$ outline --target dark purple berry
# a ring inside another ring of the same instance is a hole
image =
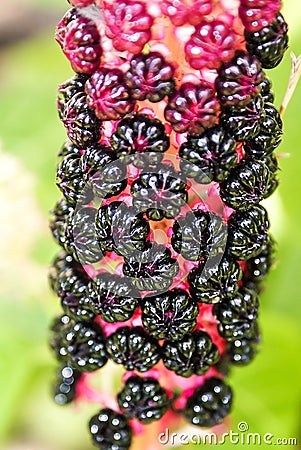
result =
[[[99,411],[96,415],[92,417],[89,423],[89,427],[92,438],[93,444],[101,450],[129,450],[131,444],[133,431],[124,415],[118,413],[108,408]]]
[[[122,322],[130,319],[133,315],[138,305],[138,296],[132,285],[128,279],[107,273],[102,273],[98,275],[88,284],[87,295],[91,309],[96,314],[101,315],[101,318],[107,322]]]
[[[218,76],[215,81],[215,86],[218,97],[222,105],[233,106],[245,106],[249,103],[251,99],[256,98],[260,93],[260,84],[264,79],[265,75],[261,68],[261,64],[256,57],[241,50],[237,50],[233,59],[228,62],[223,64],[218,70]]]
[[[274,94],[272,90],[271,91],[272,85],[272,83],[270,79],[266,76],[262,82],[260,84],[261,92],[261,96],[263,99],[265,103],[273,103],[274,101]]]
[[[151,220],[158,221],[164,218],[170,219],[175,217],[179,214],[182,207],[185,206],[187,199],[187,186],[184,178],[170,166],[161,164],[147,172],[142,172],[138,179],[134,181],[131,187],[131,193],[133,197],[133,204],[140,212],[145,212],[147,217]]]
[[[210,257],[214,257],[219,254],[222,255],[226,244],[227,237],[226,228],[221,218],[214,213],[209,212],[205,212],[201,210],[196,210],[194,211],[190,211],[183,217],[178,218],[173,225],[171,240],[171,243],[175,251],[183,256],[186,260],[196,261]]]
[[[238,155],[236,151],[236,142],[228,132],[221,126],[216,126],[208,130],[199,136],[188,136],[188,140],[181,145],[179,152],[181,158],[180,165],[182,173],[189,178],[192,178],[199,183],[206,184],[212,181],[221,181],[227,176],[229,172],[237,163],[238,159]]]
[[[228,355],[229,362],[234,365],[240,366],[244,366],[251,363],[254,359],[258,352],[258,347],[261,341],[261,337],[259,331],[256,326],[251,336],[234,340],[234,341],[228,343],[227,347]]]
[[[125,82],[131,92],[131,96],[136,100],[148,100],[152,102],[160,102],[166,95],[170,95],[173,91],[175,87],[175,82],[173,78],[174,74],[174,67],[169,63],[165,59],[159,52],[151,52],[147,54],[141,54],[134,56],[130,62],[130,68],[125,74]]]
[[[85,84],[89,76],[84,74],[77,74],[72,77],[60,85],[58,89],[57,104],[59,116],[61,120],[63,119],[64,111],[68,101],[72,99],[75,95],[80,93],[84,95]]]
[[[250,281],[255,283],[256,286],[261,283],[265,278],[273,265],[274,261],[274,250],[275,244],[272,238],[270,237],[266,244],[262,248],[262,249],[258,255],[246,261],[246,265],[243,276],[243,282],[244,284]]]
[[[270,178],[270,171],[268,167],[264,162],[251,157],[248,157],[240,162],[230,173],[227,179],[220,184],[220,194],[223,201],[229,206],[234,209],[241,210],[245,210],[250,208],[266,197],[268,187]]]
[[[140,372],[144,372],[150,370],[161,359],[160,348],[156,340],[147,334],[145,330],[141,327],[122,327],[109,336],[108,337],[106,342],[108,354],[113,361],[118,364],[122,364],[129,371],[135,370]]]
[[[172,94],[165,109],[164,114],[166,120],[171,123],[173,130],[179,133],[187,132],[194,135],[202,134],[206,129],[214,126],[219,112],[220,107],[219,102],[212,87],[206,81],[202,81],[196,85],[190,82],[187,82],[181,85],[179,89]]]
[[[85,89],[87,96],[87,103],[90,108],[94,110],[97,117],[103,121],[120,119],[134,109],[134,102],[130,95],[129,90],[125,84],[123,78],[123,72],[118,69],[101,68],[94,72],[90,79],[86,83]]]
[[[257,256],[262,250],[267,242],[268,238],[267,232],[269,227],[269,222],[267,212],[261,205],[255,205],[246,211],[238,211],[231,215],[229,222],[228,233],[228,251],[239,260],[245,260]]]
[[[196,318],[198,314],[198,307],[195,301],[191,298],[189,296],[187,292],[181,289],[174,289],[163,294],[156,296],[146,296],[143,300],[141,308],[142,308],[142,321],[145,328],[157,339],[162,339],[167,338],[173,340],[177,340],[187,333],[193,330],[196,324]]]
[[[212,377],[205,380],[203,384],[195,389],[194,393],[188,398],[184,411],[184,414],[187,420],[194,425],[202,427],[211,427],[222,422],[225,417],[229,414],[232,403],[232,391],[230,387],[224,383],[224,381],[216,377]]]
[[[157,380],[153,378],[142,378],[138,376],[133,376],[128,378],[122,390],[117,394],[117,399],[119,407],[123,414],[129,419],[135,419],[144,424],[148,424],[156,420],[159,420],[164,415],[168,408],[169,404],[169,399],[166,390],[162,388]]]
[[[50,343],[52,348],[56,354],[58,360],[66,362],[81,372],[89,372],[94,371],[104,366],[107,361],[107,356],[104,338],[101,327],[95,323],[76,321],[71,320],[67,315],[57,318],[52,327],[53,335]]]
[[[212,365],[216,364],[219,358],[218,350],[211,338],[205,331],[198,330],[191,333],[184,335],[181,339],[176,341],[168,340],[165,341],[162,348],[162,357],[164,365],[170,370],[175,372],[178,375],[186,378],[194,375],[203,375],[209,370]]]
[[[271,69],[277,66],[281,61],[288,46],[288,26],[281,13],[278,13],[272,23],[271,23],[257,31],[253,32],[246,30],[245,31],[246,46],[248,51],[256,56],[260,61],[263,68]]]
[[[78,261],[82,264],[95,263],[101,260],[104,256],[102,252],[97,238],[96,223],[97,209],[93,207],[83,207],[77,209],[69,225],[69,233],[72,233],[73,239],[72,248],[73,246],[73,253]]]
[[[241,279],[243,274],[239,264],[237,262],[224,258],[217,266],[206,270],[206,262],[200,263],[199,267],[192,270],[188,275],[188,280],[191,296],[198,301],[204,303],[216,303],[232,296],[238,291],[239,287],[238,283]]]
[[[123,272],[125,276],[130,277],[133,283],[139,291],[153,291],[155,294],[166,291],[172,283],[174,278],[177,274],[179,269],[176,259],[171,257],[171,251],[163,245],[159,245],[154,242],[148,249],[132,257],[126,258],[123,267]]]
[[[55,402],[60,405],[65,405],[71,403],[75,399],[76,393],[76,386],[81,376],[81,372],[73,368],[69,365],[64,364],[60,368],[57,374],[57,378],[54,387],[54,391],[53,393]]]

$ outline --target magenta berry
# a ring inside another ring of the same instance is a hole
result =
[[[93,444],[100,449],[129,450],[132,442],[156,449],[159,431],[179,428],[184,420],[190,424],[210,428],[219,424],[219,434],[227,431],[226,417],[231,411],[233,394],[226,381],[232,365],[242,366],[251,362],[257,354],[260,341],[258,296],[274,260],[274,247],[267,210],[260,204],[278,187],[278,161],[275,151],[281,143],[283,125],[280,114],[275,106],[271,83],[262,68],[273,68],[280,62],[287,47],[287,25],[279,10],[280,0],[67,0],[73,5],[57,26],[56,38],[76,74],[59,86],[57,101],[58,113],[68,137],[58,154],[57,185],[62,195],[51,213],[50,230],[61,251],[54,260],[49,275],[50,284],[63,311],[53,323],[51,345],[59,365],[57,381],[52,394],[61,406],[78,400],[96,403],[96,413],[88,423]],[[106,363],[106,376],[113,378],[102,391],[99,372]],[[154,421],[158,428],[154,435],[146,425]]]
[[[107,9],[105,9],[106,35],[110,38],[115,49],[121,51],[128,51],[131,53],[136,54],[140,53],[144,46],[151,39],[151,29],[153,22],[153,18],[149,15],[143,2],[140,2],[128,0],[117,0],[108,5]]]
[[[191,36],[190,40],[186,43],[185,48],[186,58],[192,68],[197,69],[207,68],[210,69],[216,69],[220,66],[222,62],[227,62],[233,58],[235,51],[235,35],[230,26],[219,19],[214,21],[203,21],[196,26],[196,30]]]
[[[192,83],[184,83],[170,98],[164,112],[165,118],[167,120],[171,123],[173,130],[179,133],[189,132],[191,134],[200,134],[205,130],[215,125],[219,109],[219,102],[215,95],[213,88],[207,83],[203,81],[196,85]]]
[[[90,108],[95,110],[96,116],[101,120],[114,120],[122,118],[125,115],[133,110],[134,106],[134,101],[131,99],[129,91],[125,85],[123,79],[123,73],[118,69],[111,69],[101,68],[94,72],[90,79],[87,81],[85,90],[87,95],[87,103]]]

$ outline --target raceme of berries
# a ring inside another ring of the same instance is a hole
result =
[[[95,403],[95,415],[90,419],[89,428],[93,444],[100,449],[129,450],[137,434],[150,440],[150,448],[156,448],[158,432],[167,428],[176,429],[185,419],[189,424],[210,428],[220,423],[220,432],[227,431],[225,419],[231,411],[233,394],[226,379],[232,365],[243,366],[252,362],[260,348],[261,340],[258,318],[260,313],[258,297],[275,259],[275,243],[270,231],[268,213],[260,202],[271,195],[279,185],[277,152],[282,140],[282,119],[275,105],[271,81],[264,71],[279,64],[288,45],[288,27],[280,12],[281,0],[136,0],[67,0],[71,7],[56,28],[56,38],[75,74],[59,86],[57,100],[58,115],[66,130],[67,138],[58,153],[57,184],[62,196],[51,211],[50,230],[60,249],[49,270],[49,281],[61,309],[51,328],[50,345],[58,362],[52,393],[57,405],[67,405],[78,400]],[[103,366],[111,379],[100,379]],[[152,435],[147,425],[159,427]]]
[[[235,35],[228,24],[220,20],[210,21],[205,21],[205,20],[197,25],[195,31],[191,36],[189,41],[185,45],[185,52],[186,58],[192,68],[197,69],[207,68],[210,69],[218,69],[222,62],[227,62],[233,58],[235,51]]]
[[[219,103],[213,88],[205,81],[202,81],[196,85],[190,82],[183,83],[178,90],[173,93],[170,97],[164,112],[165,119],[170,122],[174,132],[181,133],[187,132],[191,134],[200,134],[208,128],[211,128],[216,122],[219,111]]]

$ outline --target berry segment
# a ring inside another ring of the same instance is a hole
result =
[[[219,424],[218,433],[226,433],[234,396],[226,380],[232,366],[242,367],[252,362],[260,350],[261,340],[259,299],[268,273],[274,267],[276,245],[270,230],[268,211],[261,205],[279,186],[279,150],[283,132],[282,116],[275,105],[271,80],[266,72],[280,63],[288,46],[288,26],[280,11],[281,0],[68,0],[70,8],[57,26],[55,37],[74,74],[58,86],[57,111],[67,136],[58,154],[56,181],[61,196],[50,213],[50,231],[60,249],[49,270],[49,283],[61,309],[51,328],[50,346],[58,362],[57,374],[52,390],[55,402],[61,406],[80,400],[95,403],[95,412],[89,423],[90,436],[95,447],[104,450],[128,450],[139,447],[139,441],[149,448],[157,448],[159,433],[167,429],[177,432],[186,423],[209,429]]]

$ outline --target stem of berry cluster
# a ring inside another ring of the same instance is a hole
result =
[[[282,139],[282,117],[275,107],[271,81],[265,73],[279,64],[288,46],[287,25],[280,11],[281,0],[69,0],[71,6],[56,28],[56,39],[75,74],[59,86],[57,102],[59,116],[68,136],[58,155],[57,184],[62,196],[53,209],[50,222],[52,234],[61,249],[49,270],[51,287],[60,299],[62,311],[53,322],[51,346],[60,365],[53,394],[58,404],[65,405],[75,401],[95,403],[95,414],[88,423],[93,444],[102,450],[153,449],[161,447],[159,437],[169,432],[187,433],[196,429],[199,435],[211,431],[218,434],[227,428],[233,395],[226,378],[232,366],[244,366],[253,360],[259,350],[260,334],[258,325],[259,295],[274,260],[274,244],[268,214],[260,202],[273,194],[279,184],[277,151]],[[283,114],[301,73],[300,58],[294,58],[292,75],[281,110]],[[173,447],[169,440],[164,448]]]

